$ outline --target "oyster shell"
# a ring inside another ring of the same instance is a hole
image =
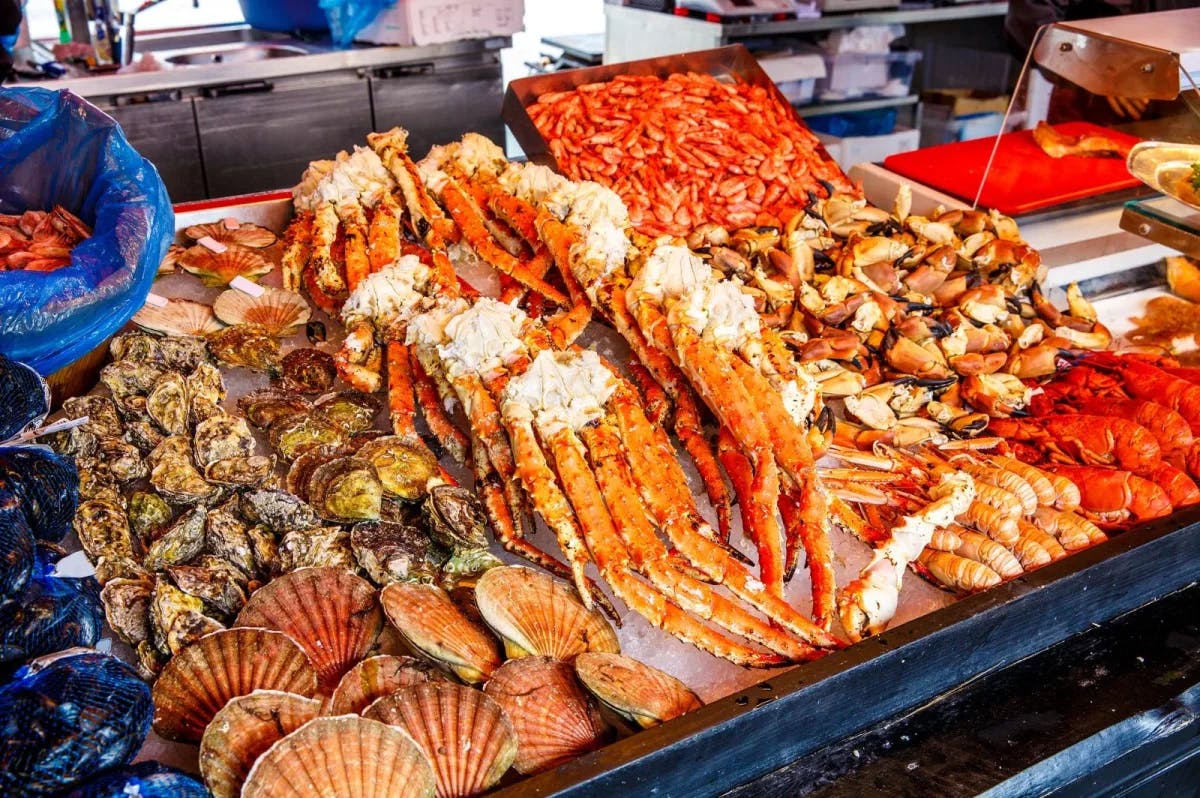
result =
[[[145,330],[172,336],[200,336],[221,329],[222,325],[217,319],[211,307],[202,303],[185,299],[174,298],[168,300],[165,307],[146,304],[132,318],[133,323]]]
[[[447,681],[445,673],[422,661],[406,656],[378,655],[363,660],[345,673],[331,696],[327,715],[360,714],[373,702],[402,688],[425,682]]]
[[[312,698],[318,687],[316,674],[302,649],[283,633],[260,629],[234,628],[205,635],[176,655],[164,668],[153,688],[154,708],[153,728],[162,736],[173,741],[199,742],[205,728],[221,708],[231,699],[261,689],[278,690]]]
[[[321,567],[300,569],[284,575],[255,591],[239,614],[235,625],[272,629],[286,633],[305,650],[317,672],[323,690],[332,691],[346,671],[371,651],[383,625],[383,616],[373,587],[360,577],[340,568]]]
[[[147,412],[152,420],[168,435],[185,435],[189,432],[188,418],[189,402],[185,378],[173,371],[165,375],[154,384],[147,397]]]
[[[256,456],[227,458],[217,461],[205,469],[205,478],[214,484],[236,487],[259,486],[273,475],[275,468],[275,456]]]
[[[113,578],[105,583],[100,595],[108,624],[124,642],[134,646],[150,638],[150,605],[154,589],[154,583],[147,579]]]
[[[171,457],[162,460],[151,469],[150,484],[168,501],[175,504],[186,505],[208,502],[218,497],[218,488],[208,483],[190,461],[181,458]]]
[[[158,494],[141,491],[136,491],[130,495],[128,502],[128,517],[131,530],[144,547],[148,547],[167,527],[173,519],[174,511]]]
[[[470,620],[442,589],[432,585],[396,582],[388,585],[381,591],[380,601],[387,618],[413,648],[447,667],[469,684],[486,681],[503,661],[496,641],[483,629]]]
[[[249,540],[255,568],[258,574],[262,576],[274,575],[282,572],[283,568],[282,560],[275,536],[267,526],[259,524],[247,527],[247,536]]]
[[[184,235],[193,242],[205,237],[226,245],[233,245],[255,249],[268,248],[277,241],[277,236],[270,229],[248,222],[241,222],[234,226],[234,220],[228,220],[229,224],[225,222],[209,223],[189,226],[184,231]]]
[[[463,549],[454,552],[452,556],[442,565],[443,582],[451,584],[465,583],[474,584],[482,573],[490,569],[503,566],[503,562],[486,549]]]
[[[147,408],[147,397],[136,394],[128,395],[114,398],[117,411],[123,421],[127,426],[130,422],[150,420]]]
[[[200,744],[199,765],[205,783],[214,798],[238,798],[241,788],[255,761],[276,742],[320,715],[321,701],[277,690],[256,690],[250,694],[231,699],[214,717],[205,730]]]
[[[428,537],[416,527],[380,521],[370,521],[356,524],[351,531],[350,542],[356,561],[371,580],[380,585],[385,585],[393,581],[432,582],[437,578],[437,567],[429,560],[430,548]]]
[[[95,579],[102,586],[115,579],[131,579],[139,581],[153,582],[153,575],[132,558],[128,557],[101,557],[95,564]]]
[[[116,480],[104,465],[95,459],[78,457],[76,461],[79,475],[79,493],[82,500],[90,500],[94,499],[107,501],[119,506],[124,506],[125,500],[121,493],[120,487]]]
[[[205,635],[224,628],[221,624],[203,613],[204,603],[198,598],[187,594],[170,584],[165,578],[160,576],[156,579],[150,605],[151,641],[161,653],[174,655]]]
[[[63,401],[62,410],[65,417],[76,418],[86,416],[90,419],[78,429],[85,430],[98,437],[119,438],[124,434],[125,428],[112,398],[99,396],[81,396],[68,398]]]
[[[486,514],[477,497],[466,489],[449,485],[437,485],[430,488],[421,508],[432,538],[437,543],[452,551],[462,549],[479,549],[487,547],[486,526]]]
[[[139,674],[147,681],[153,681],[159,674],[169,658],[157,650],[151,641],[147,640],[136,644],[135,651]]]
[[[93,561],[103,557],[133,557],[132,539],[128,518],[124,509],[118,504],[101,499],[93,499],[82,503],[77,510],[73,524],[83,549]]]
[[[511,658],[533,655],[545,655],[568,661],[584,651],[605,651],[619,654],[619,645],[615,632],[599,611],[586,609],[568,585],[545,574],[520,566],[505,566],[487,570],[480,578],[476,586],[477,603],[484,620],[504,641],[507,654]]]
[[[158,538],[147,549],[143,562],[146,568],[156,571],[161,570],[167,566],[186,562],[197,556],[204,550],[205,540],[205,522],[207,511],[202,507],[196,507],[184,513]]]
[[[108,364],[101,370],[100,381],[112,391],[114,396],[125,396],[133,394],[148,394],[165,372],[152,364],[126,360],[120,360]]]
[[[266,388],[241,396],[237,403],[238,408],[252,424],[260,428],[269,429],[279,420],[291,417],[307,415],[311,410],[311,403],[306,399],[272,388]]]
[[[282,490],[272,489],[263,489],[242,494],[241,511],[248,520],[265,524],[277,535],[318,526],[321,522],[311,507],[296,497]]]
[[[197,558],[191,565],[168,565],[165,570],[178,589],[203,601],[207,607],[226,617],[235,616],[247,602],[246,578],[234,565],[218,557],[206,555]]]
[[[354,451],[348,446],[338,446],[332,445],[310,448],[295,458],[287,472],[284,485],[288,491],[305,501],[309,500],[308,488],[310,479],[317,467],[331,461],[351,455]]]
[[[206,342],[202,337],[180,336],[169,336],[158,339],[157,344],[165,365],[170,370],[183,374],[189,374],[197,368],[200,364],[208,361],[209,355]]]
[[[312,506],[323,519],[340,522],[349,522],[379,519],[383,489],[374,469],[368,461],[355,457],[343,457],[322,464],[316,467],[310,476],[306,493]]]
[[[285,390],[308,394],[323,393],[331,388],[337,376],[336,367],[332,355],[314,348],[300,348],[290,352],[281,360],[281,376]]]
[[[283,536],[278,545],[278,562],[280,570],[291,571],[308,567],[336,567],[352,571],[354,567],[353,555],[349,543],[349,533],[341,526],[329,526],[293,531]]]
[[[459,684],[428,682],[404,688],[373,703],[363,715],[405,729],[433,762],[439,798],[464,798],[482,793],[494,786],[511,766],[517,754],[517,738],[511,723],[498,703],[480,691]]]
[[[309,306],[300,295],[291,291],[265,287],[261,296],[252,296],[236,289],[227,290],[217,297],[212,308],[220,320],[231,325],[247,323],[262,326],[269,334],[280,338],[290,336],[309,320],[311,313]]]
[[[242,798],[314,798],[318,796],[353,796],[357,798],[434,798],[436,782],[431,763],[419,746],[402,730],[356,716],[319,717],[276,743],[258,759],[247,778],[241,794]]]
[[[217,359],[229,365],[243,367],[258,371],[265,371],[273,375],[278,373],[280,361],[280,343],[266,329],[258,325],[246,324],[238,324],[208,335],[207,338],[209,350]]]
[[[73,456],[77,459],[94,457],[97,446],[97,436],[85,429],[82,425],[44,437],[45,442],[60,454]]]
[[[237,457],[247,457],[252,454],[255,441],[245,419],[225,413],[220,413],[197,424],[193,437],[194,457],[200,467],[205,468],[220,460]]]
[[[348,443],[349,437],[347,432],[326,420],[314,415],[290,417],[272,425],[270,437],[272,446],[284,460],[290,461],[307,451],[324,446],[341,446]]]
[[[609,732],[592,697],[580,685],[570,664],[548,657],[523,657],[506,663],[497,670],[484,688],[484,692],[500,705],[511,720],[518,740],[518,750],[514,764],[517,771],[526,774],[544,771],[600,747],[605,741]]]
[[[271,271],[273,267],[271,263],[255,251],[241,246],[229,245],[223,253],[216,253],[201,245],[195,245],[185,250],[178,258],[179,265],[186,271],[200,277],[204,284],[211,287],[227,286],[234,278],[239,276],[255,281]]]
[[[372,395],[354,391],[342,391],[324,395],[314,402],[313,411],[315,415],[350,433],[360,432],[371,428],[382,407],[380,401]]]
[[[205,540],[206,550],[236,566],[247,577],[255,575],[257,570],[247,525],[242,520],[237,511],[238,499],[233,498],[209,512],[206,517]]]
[[[224,401],[226,394],[226,390],[221,372],[212,364],[205,362],[201,362],[188,375],[185,380],[188,395],[193,398],[202,397],[217,405]]]
[[[119,482],[126,483],[145,478],[148,473],[148,469],[137,447],[120,439],[104,438],[98,440],[98,448],[97,455],[104,463],[108,470]]]
[[[157,447],[166,437],[149,421],[138,420],[129,422],[126,426],[128,440],[143,453],[147,454]]]
[[[207,420],[224,414],[224,410],[220,406],[204,396],[190,397],[188,409],[188,420],[189,428],[193,429],[201,423]]]
[[[398,436],[383,436],[367,442],[358,450],[357,456],[365,459],[373,465],[386,493],[391,496],[406,500],[415,501],[426,495],[429,482],[440,477],[438,463],[428,451],[406,444]]]
[[[679,680],[669,674],[622,655],[605,652],[584,652],[575,659],[575,670],[584,687],[603,703],[622,716],[646,729],[704,706],[697,695]]]
[[[114,361],[121,360],[128,360],[146,363],[153,365],[164,365],[165,361],[157,343],[159,337],[139,332],[130,332],[114,336],[110,342],[109,351]]]
[[[190,438],[181,434],[166,437],[147,457],[147,463],[152,469],[163,461],[173,459],[182,459],[190,462],[192,455]]]

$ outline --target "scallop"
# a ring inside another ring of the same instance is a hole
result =
[[[577,675],[584,686],[603,703],[624,717],[644,728],[649,728],[699,708],[703,705],[697,695],[682,682],[671,675],[625,656],[604,652],[586,652],[579,655],[574,662]]]
[[[469,619],[452,601],[446,592],[433,585],[405,583],[393,583],[383,589],[379,598],[389,620],[412,647],[437,662],[445,665],[466,682],[478,683],[486,680],[502,663],[498,645],[488,633]]]
[[[525,657],[508,662],[496,671],[483,690],[504,709],[511,720],[518,738],[518,751],[514,766],[521,773],[534,773],[549,769],[600,747],[606,740],[609,732],[593,699],[580,685],[570,664],[548,657]]]
[[[234,278],[240,276],[249,280],[255,281],[271,271],[274,265],[256,251],[242,246],[230,245],[221,253],[214,252],[203,246],[197,245],[189,248],[178,256],[177,261],[184,270],[201,278],[205,285],[216,287],[228,285]]]
[[[206,237],[223,244],[234,245],[256,249],[268,248],[278,240],[276,234],[267,228],[248,222],[240,222],[234,218],[223,221],[189,226],[184,230],[184,234],[190,241],[196,241]]]
[[[425,662],[407,656],[379,655],[363,660],[350,669],[341,679],[331,697],[327,713],[332,715],[361,714],[371,703],[400,689],[421,683],[447,681],[447,677],[439,670]]]
[[[301,569],[280,577],[254,592],[238,616],[236,626],[273,629],[288,634],[308,655],[316,670],[323,689],[332,691],[346,672],[371,651],[383,626],[383,615],[373,586],[365,580],[341,568],[323,567]]]
[[[480,578],[476,586],[477,605],[485,621],[504,641],[507,654],[511,658],[529,655],[544,655],[569,661],[584,651],[605,651],[619,654],[619,645],[615,632],[599,612],[587,610],[568,585],[545,574],[520,566],[504,566],[487,570]]]
[[[221,708],[232,698],[249,694],[258,689],[280,690],[311,698],[317,691],[316,671],[299,645],[284,633],[262,629],[235,628],[206,635],[176,655],[164,668],[153,688],[154,708],[153,728],[163,737],[175,741],[199,742],[206,727]]]
[[[436,781],[431,761],[409,734],[398,728],[356,716],[316,718],[274,744],[256,761],[242,789],[241,798],[324,798],[328,796],[351,798],[431,798],[435,795]]]
[[[438,798],[463,798],[480,794],[494,786],[511,766],[517,755],[518,743],[512,724],[497,702],[478,690],[452,683],[424,683],[399,690],[373,703],[364,715],[406,730],[431,760],[436,778]]]
[[[231,699],[214,717],[205,730],[200,743],[199,764],[204,783],[215,798],[238,798],[244,782],[256,760],[275,743],[320,715],[321,701],[277,690],[257,690],[249,694]]]
[[[231,325],[247,323],[259,325],[276,337],[286,337],[292,335],[309,320],[311,313],[309,306],[300,295],[290,291],[266,287],[259,296],[254,296],[235,289],[227,290],[216,298],[213,307],[216,317],[225,323]]]
[[[133,316],[132,321],[142,329],[166,335],[201,337],[221,329],[224,325],[217,319],[211,306],[191,300],[183,299],[169,299],[164,307],[146,304]]]

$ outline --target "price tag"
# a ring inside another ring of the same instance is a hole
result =
[[[168,306],[169,302],[166,298],[153,293],[148,293],[145,304],[153,307],[164,308]]]
[[[42,436],[71,429],[83,425],[91,419],[88,415],[73,419],[62,419],[49,425],[32,429],[18,435],[9,441],[3,442],[3,445],[18,445]]]
[[[217,254],[223,253],[227,251],[227,247],[223,244],[208,236],[205,236],[198,239],[197,244],[202,246]]]
[[[231,231],[240,229],[241,223],[238,219],[232,217],[225,217],[222,221],[225,228],[226,229]]]
[[[239,275],[232,279],[229,284],[231,288],[234,288],[253,297],[259,297],[263,295],[265,289],[261,286]]]

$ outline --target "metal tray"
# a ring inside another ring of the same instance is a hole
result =
[[[763,87],[784,107],[788,109],[801,126],[807,127],[796,110],[780,92],[745,46],[739,44],[713,49],[593,67],[574,69],[523,78],[510,82],[502,105],[502,117],[529,160],[559,170],[547,142],[540,134],[526,110],[544,94],[572,90],[583,85],[608,81],[620,75],[652,75],[663,77],[682,72],[693,72],[709,74],[725,80],[741,82]],[[833,160],[822,144],[815,143],[815,149],[820,158],[832,164]]]

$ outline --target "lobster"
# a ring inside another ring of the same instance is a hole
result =
[[[993,419],[988,426],[991,432],[1009,439],[1036,445],[1042,448],[1048,460],[1089,465],[1112,465],[1126,470],[1140,472],[1149,470],[1161,463],[1162,451],[1157,440],[1147,429],[1133,422],[1120,418],[1079,414],[1066,414],[1026,419]]]
[[[1200,431],[1200,385],[1172,374],[1137,357],[1122,356],[1109,352],[1100,352],[1089,356],[1085,361],[1089,366],[1119,375],[1123,389],[1130,397],[1152,401],[1176,411],[1186,420],[1194,434]]]
[[[1056,464],[1045,466],[1046,470],[1067,478],[1080,488],[1082,503],[1079,511],[1099,525],[1113,528],[1163,517],[1170,514],[1174,508],[1165,490],[1156,483],[1127,471],[1100,467]]]

